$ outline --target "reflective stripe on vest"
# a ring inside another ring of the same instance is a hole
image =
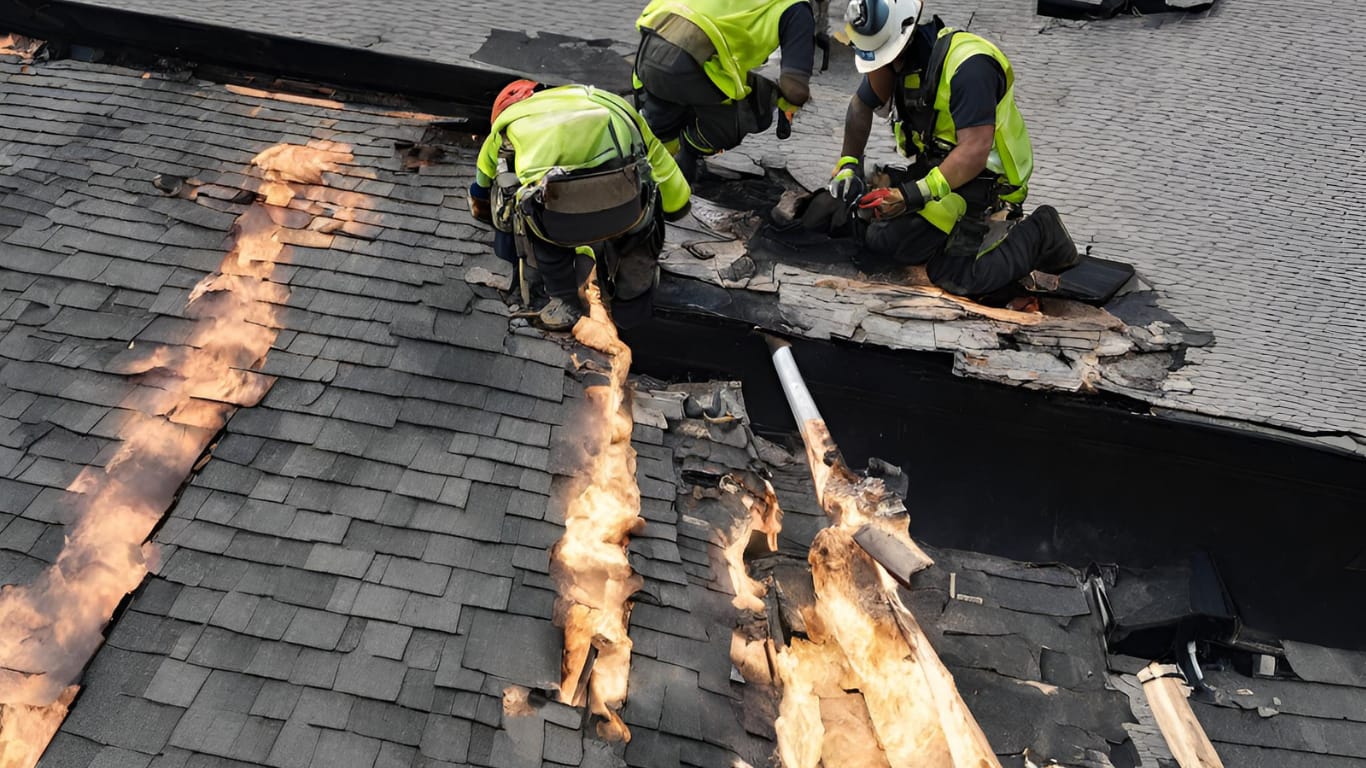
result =
[[[637,29],[659,30],[673,16],[682,17],[705,32],[715,49],[715,55],[703,64],[703,69],[715,85],[730,99],[740,100],[749,95],[748,72],[761,66],[779,46],[779,23],[782,15],[790,8],[810,0],[653,0],[646,7],[637,21]]]
[[[936,116],[932,137],[934,142],[942,147],[951,148],[957,146],[957,134],[950,110],[952,79],[963,62],[975,55],[989,55],[997,62],[1005,76],[1006,90],[996,109],[993,147],[987,160],[987,169],[1001,177],[1004,185],[1015,188],[1000,198],[1009,203],[1022,203],[1027,195],[1027,184],[1033,169],[1032,150],[1026,126],[1014,100],[1014,71],[1005,55],[992,43],[976,35],[946,28],[939,32],[939,37],[953,35],[936,92],[933,106]],[[943,232],[949,232],[966,210],[966,203],[956,193],[927,205],[921,215]],[[904,121],[909,116],[899,116],[895,129],[898,147],[907,156],[923,148],[920,136],[907,135]],[[907,77],[899,87],[919,87],[919,73]],[[912,152],[907,144],[908,138],[916,150]]]

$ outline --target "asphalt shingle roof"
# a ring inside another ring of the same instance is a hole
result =
[[[1209,13],[1067,22],[1036,16],[1033,4],[999,0],[967,0],[928,8],[950,24],[984,34],[1002,47],[1017,69],[1017,95],[1037,152],[1031,201],[1057,206],[1077,240],[1093,245],[1095,255],[1130,262],[1162,293],[1162,305],[1193,327],[1214,332],[1217,344],[1188,355],[1190,391],[1169,392],[1162,406],[1333,438],[1366,439],[1366,390],[1363,385],[1366,319],[1356,301],[1363,293],[1362,212],[1351,201],[1363,181],[1362,144],[1355,124],[1362,107],[1359,92],[1322,83],[1306,86],[1304,76],[1329,66],[1347,80],[1366,56],[1361,16],[1330,0],[1312,0],[1290,7],[1275,0],[1222,0]],[[291,5],[286,9],[262,0],[192,8],[174,0],[114,0],[117,7],[475,66],[484,40],[516,24],[503,3],[466,2],[456,14],[423,0],[405,0],[382,18],[366,0]],[[832,70],[814,80],[816,99],[796,121],[793,140],[752,139],[727,162],[781,156],[796,178],[809,186],[823,183],[837,149],[844,106],[856,80],[837,49]],[[616,0],[585,7],[546,3],[531,5],[540,31],[583,39],[604,39],[621,56],[635,50],[633,22],[642,4]],[[874,143],[873,157],[890,157],[885,137]],[[1268,60],[1271,47],[1286,53]]]
[[[761,764],[772,747],[763,719],[745,715],[761,692],[733,680],[728,655],[736,614],[714,568],[720,555],[692,486],[707,484],[705,467],[742,470],[761,452],[742,430],[639,414],[634,439],[646,529],[631,544],[632,564],[647,580],[630,622],[636,653],[625,717],[635,736],[620,754],[593,738],[581,711],[533,697],[531,715],[504,715],[503,695],[509,684],[544,690],[557,683],[559,650],[546,552],[562,530],[552,504],[556,438],[583,395],[562,345],[509,325],[486,235],[464,211],[470,152],[451,147],[448,162],[404,172],[394,143],[419,139],[426,121],[373,108],[309,105],[232,92],[219,85],[68,61],[30,66],[0,60],[0,581],[26,585],[61,552],[77,475],[112,460],[131,414],[159,402],[127,348],[186,343],[195,325],[185,305],[192,287],[221,267],[234,219],[254,203],[263,182],[250,160],[277,142],[343,141],[355,158],[301,191],[297,207],[277,210],[291,253],[274,270],[277,334],[259,372],[275,379],[262,401],[234,411],[154,536],[160,562],[115,622],[83,681],[83,691],[42,765],[230,766],[679,765]],[[910,598],[996,748],[1075,760],[1115,754],[1132,711],[1102,680],[1107,661],[1078,574],[1063,568],[1030,569],[969,553],[941,552]],[[1270,757],[1307,765],[1359,764],[1359,723],[1332,710],[1284,708],[1271,719],[1213,705],[1198,711],[1228,760]],[[1259,696],[1360,707],[1360,680],[1326,680],[1322,669],[1358,668],[1359,658],[1312,651],[1287,656],[1296,678],[1242,684]],[[800,464],[774,473],[787,518],[782,544],[799,556],[820,521]],[[180,178],[197,196],[167,196],[152,183],[157,175]],[[328,232],[307,226],[338,205],[353,212]],[[1060,686],[1051,697],[1028,681]]]

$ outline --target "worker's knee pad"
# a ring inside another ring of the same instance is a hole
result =
[[[660,141],[667,142],[677,140],[692,115],[689,108],[683,105],[668,102],[652,96],[647,92],[642,91],[640,99],[641,104],[640,113],[645,119],[651,130]]]
[[[767,130],[773,123],[772,109],[756,110],[756,102],[750,99],[744,101],[720,105],[696,107],[695,112],[696,118],[684,131],[684,138],[705,155],[737,147],[747,135]]]
[[[652,290],[657,279],[658,259],[663,247],[664,229],[657,211],[644,226],[613,241],[607,249],[607,261],[605,265],[608,271],[614,300],[632,300]]]

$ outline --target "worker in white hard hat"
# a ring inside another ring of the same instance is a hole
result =
[[[951,293],[986,297],[1035,271],[1058,272],[1074,266],[1080,258],[1055,209],[1044,205],[1022,220],[1020,208],[1033,167],[1032,151],[1026,127],[1014,101],[1014,71],[1004,54],[992,43],[974,34],[945,27],[937,17],[920,24],[923,8],[920,0],[850,0],[845,13],[846,32],[854,49],[856,68],[865,75],[847,109],[841,159],[836,164],[828,191],[842,206],[857,206],[868,222],[862,233],[867,252],[904,265],[925,264],[930,280]],[[890,104],[898,150],[914,162],[904,168],[886,168],[873,175],[875,189],[866,190],[862,161],[876,108]]]

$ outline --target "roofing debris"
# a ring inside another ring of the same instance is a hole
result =
[[[44,45],[44,41],[13,33],[0,34],[0,55],[13,55],[26,62],[32,62]]]
[[[820,243],[773,228],[784,216],[775,210],[771,221],[753,211],[730,209],[700,200],[694,202],[695,221],[669,230],[670,244],[660,262],[665,273],[701,283],[678,282],[664,287],[665,303],[681,311],[723,316],[754,323],[766,329],[814,339],[846,340],[894,349],[952,353],[956,374],[1034,389],[1118,393],[1152,403],[1191,387],[1180,371],[1186,348],[1210,344],[1211,334],[1193,330],[1158,307],[1152,290],[1132,290],[1100,308],[1064,298],[1042,297],[1036,310],[1023,311],[985,305],[947,293],[929,283],[922,266],[900,270],[895,274],[866,274],[829,251],[840,244],[821,238]],[[789,191],[778,208],[791,205],[795,195]]]

